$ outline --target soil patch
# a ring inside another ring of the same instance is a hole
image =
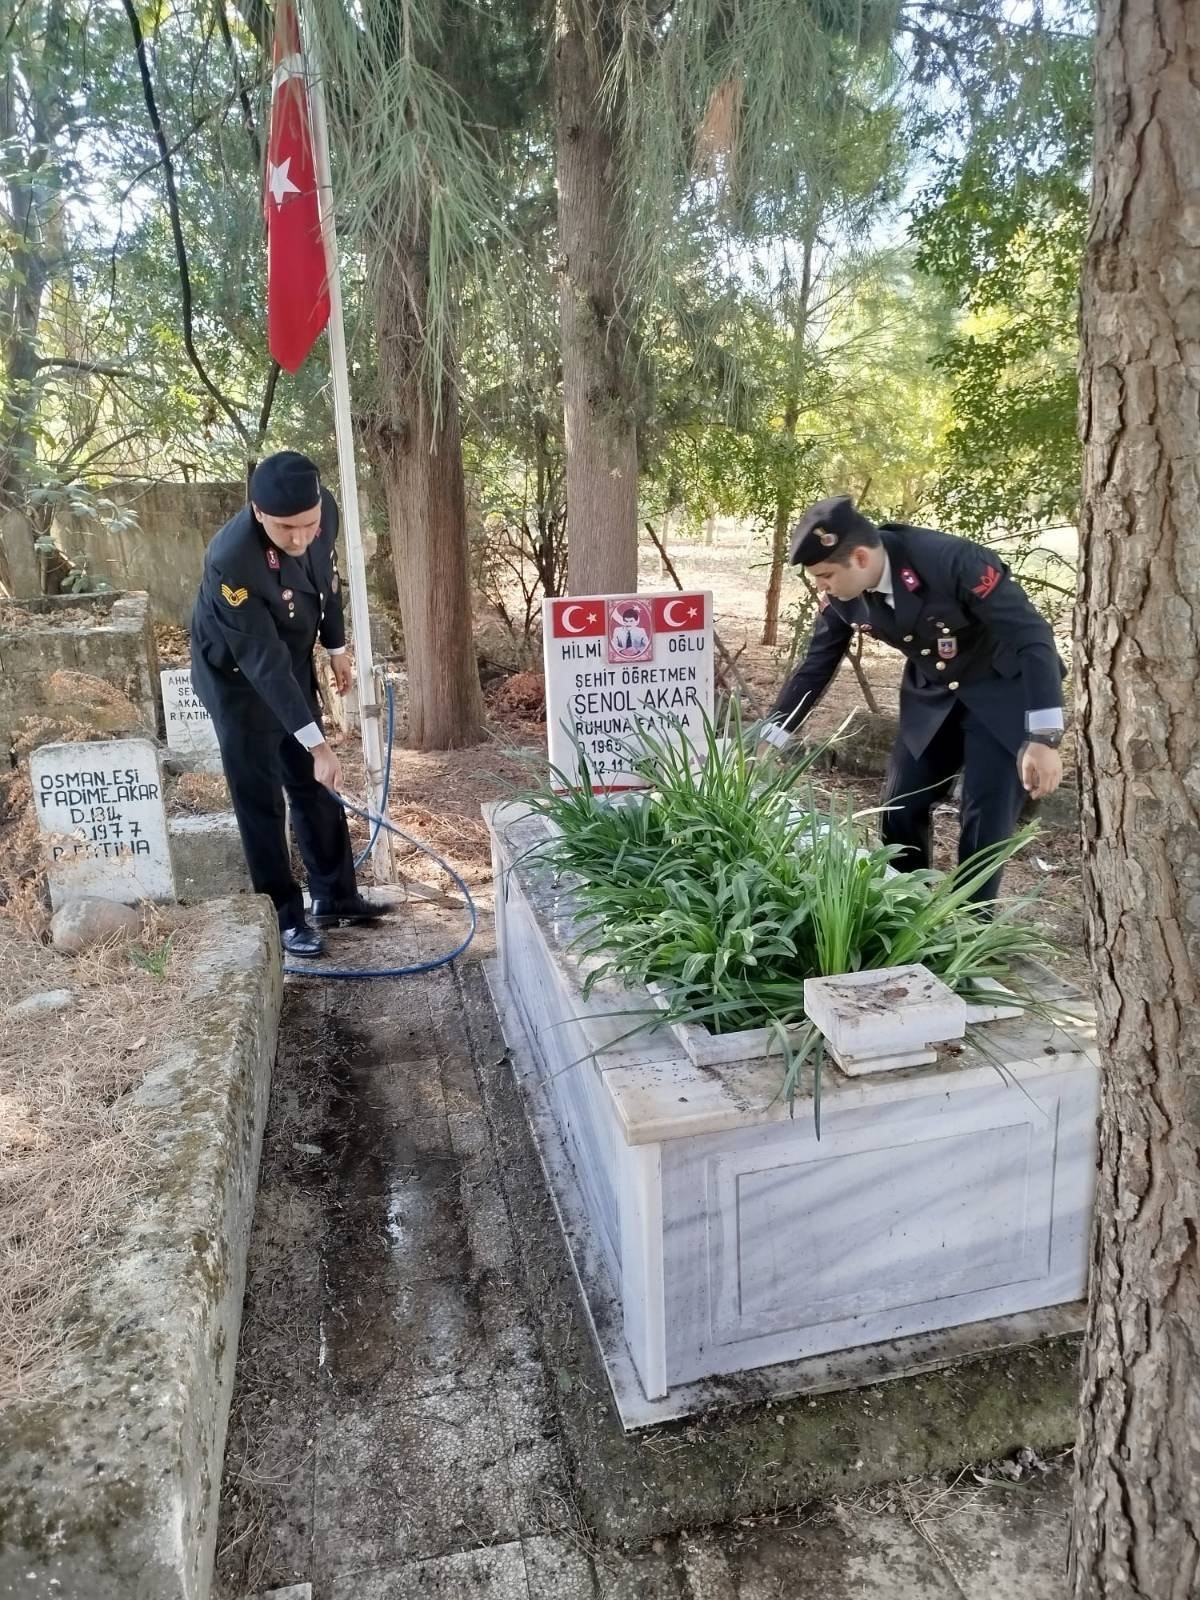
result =
[[[110,620],[116,596],[105,600],[82,599],[56,602],[52,599],[35,600],[24,604],[0,603],[0,633],[47,630],[92,628]]]
[[[190,664],[190,637],[187,629],[178,625],[166,623],[157,623],[153,626],[160,668],[181,668]]]
[[[231,805],[228,786],[222,773],[185,772],[169,780],[166,787],[165,800],[168,815],[199,815],[228,811]]]

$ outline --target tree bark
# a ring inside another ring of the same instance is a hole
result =
[[[792,315],[789,388],[785,402],[781,431],[785,442],[794,444],[799,415],[801,391],[805,367],[807,328],[813,284],[813,259],[816,240],[816,217],[809,219],[803,236],[801,273]],[[788,548],[788,532],[794,507],[796,483],[790,469],[783,477],[784,488],[777,501],[772,532],[771,561],[766,596],[762,644],[776,646],[783,572]]]
[[[772,532],[771,559],[765,603],[764,622],[761,641],[765,646],[777,645],[779,616],[783,573],[788,547],[788,534],[793,509],[791,492],[778,498]],[[782,431],[786,437],[794,440],[798,417],[798,397],[794,394],[788,397],[782,422]]]
[[[23,115],[18,104],[12,62],[0,56],[0,137],[18,158],[4,184],[0,206],[0,222],[9,234],[10,268],[0,304],[0,335],[4,380],[0,409],[0,507],[25,513],[30,467],[36,452],[34,428],[39,401],[39,335],[44,296],[54,271],[61,270],[62,262],[51,260],[46,216],[61,202],[59,173],[51,154],[64,129],[66,112],[62,90],[68,31],[62,0],[52,0],[45,10],[36,68],[27,74],[26,91],[30,98]],[[27,564],[22,558],[14,564],[26,571]]]
[[[1194,0],[1100,0],[1097,54],[1097,127],[1091,224],[1084,271],[1081,424],[1084,452],[1080,602],[1076,622],[1084,872],[1104,1071],[1099,1188],[1079,1439],[1069,1585],[1076,1600],[1187,1600],[1200,1590],[1200,801],[1200,376],[1200,144],[1196,138],[1200,44]]]
[[[371,446],[384,488],[404,636],[409,689],[408,745],[419,750],[447,749],[479,742],[483,731],[483,708],[474,646],[469,556],[456,374],[444,372],[440,415],[436,415],[419,363],[426,297],[424,257],[416,248],[382,270],[374,287],[380,333],[380,386],[387,408],[372,428]]]
[[[637,450],[635,416],[635,359],[627,306],[625,215],[618,150],[601,97],[601,75],[605,44],[614,24],[610,0],[559,0],[556,47],[556,105],[560,306],[566,452],[566,493],[568,516],[568,588],[571,593],[632,592],[637,588]]]

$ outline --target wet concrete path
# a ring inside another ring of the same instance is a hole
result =
[[[598,1415],[606,1405],[582,1341],[577,1369],[559,1353],[545,1366],[530,1295],[547,1294],[554,1274],[531,1273],[518,1245],[529,1212],[544,1202],[527,1170],[515,1194],[505,1141],[488,1109],[505,1086],[497,1075],[483,1094],[469,1016],[481,1004],[478,971],[466,969],[363,984],[289,982],[263,1158],[224,1479],[216,1595],[225,1600],[306,1584],[312,1600],[625,1600],[766,1600],[794,1596],[902,1600],[909,1596],[1055,1600],[1061,1595],[1067,1485],[1061,1469],[1016,1484],[932,1481],[656,1539],[632,1553],[603,1543],[576,1496],[590,1463],[566,1458],[557,1411],[564,1394],[583,1385]],[[372,931],[334,934],[338,962],[389,965],[424,959],[455,942],[455,916],[421,906]],[[652,1480],[652,1453],[687,1448],[669,1435],[630,1444],[601,1492],[634,1502]],[[471,957],[487,955],[486,930]]]

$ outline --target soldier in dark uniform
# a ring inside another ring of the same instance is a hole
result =
[[[884,640],[908,658],[900,693],[900,734],[889,766],[881,825],[882,841],[903,848],[894,865],[904,871],[930,866],[931,807],[949,794],[962,773],[959,860],[1012,836],[1025,800],[1050,795],[1061,783],[1062,683],[1065,673],[1048,626],[998,556],[962,538],[903,524],[875,525],[858,511],[849,497],[835,497],[811,506],[793,529],[790,563],[803,565],[819,590],[821,607],[806,657],[782,688],[760,736],[760,749],[783,746],[820,700],[858,630]],[[996,897],[999,872],[976,895],[981,902]]]
[[[313,654],[318,637],[329,653],[337,691],[345,694],[352,684],[335,547],[340,515],[332,495],[321,486],[317,467],[306,455],[284,451],[263,460],[251,475],[249,504],[219,531],[206,551],[202,582],[191,620],[193,685],[213,719],[253,887],[276,904],[285,951],[310,958],[323,954],[323,941],[306,920],[302,893],[293,876],[285,826],[285,790],[312,897],[312,920],[318,927],[375,920],[387,911],[359,895],[344,810],[331,792],[342,785],[340,766],[322,731]]]

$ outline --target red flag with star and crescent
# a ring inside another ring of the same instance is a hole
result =
[[[274,66],[264,201],[267,226],[267,295],[269,352],[289,374],[298,370],[330,316],[326,255],[321,231],[305,68],[296,13],[291,0],[279,0],[276,10],[273,59]]]

